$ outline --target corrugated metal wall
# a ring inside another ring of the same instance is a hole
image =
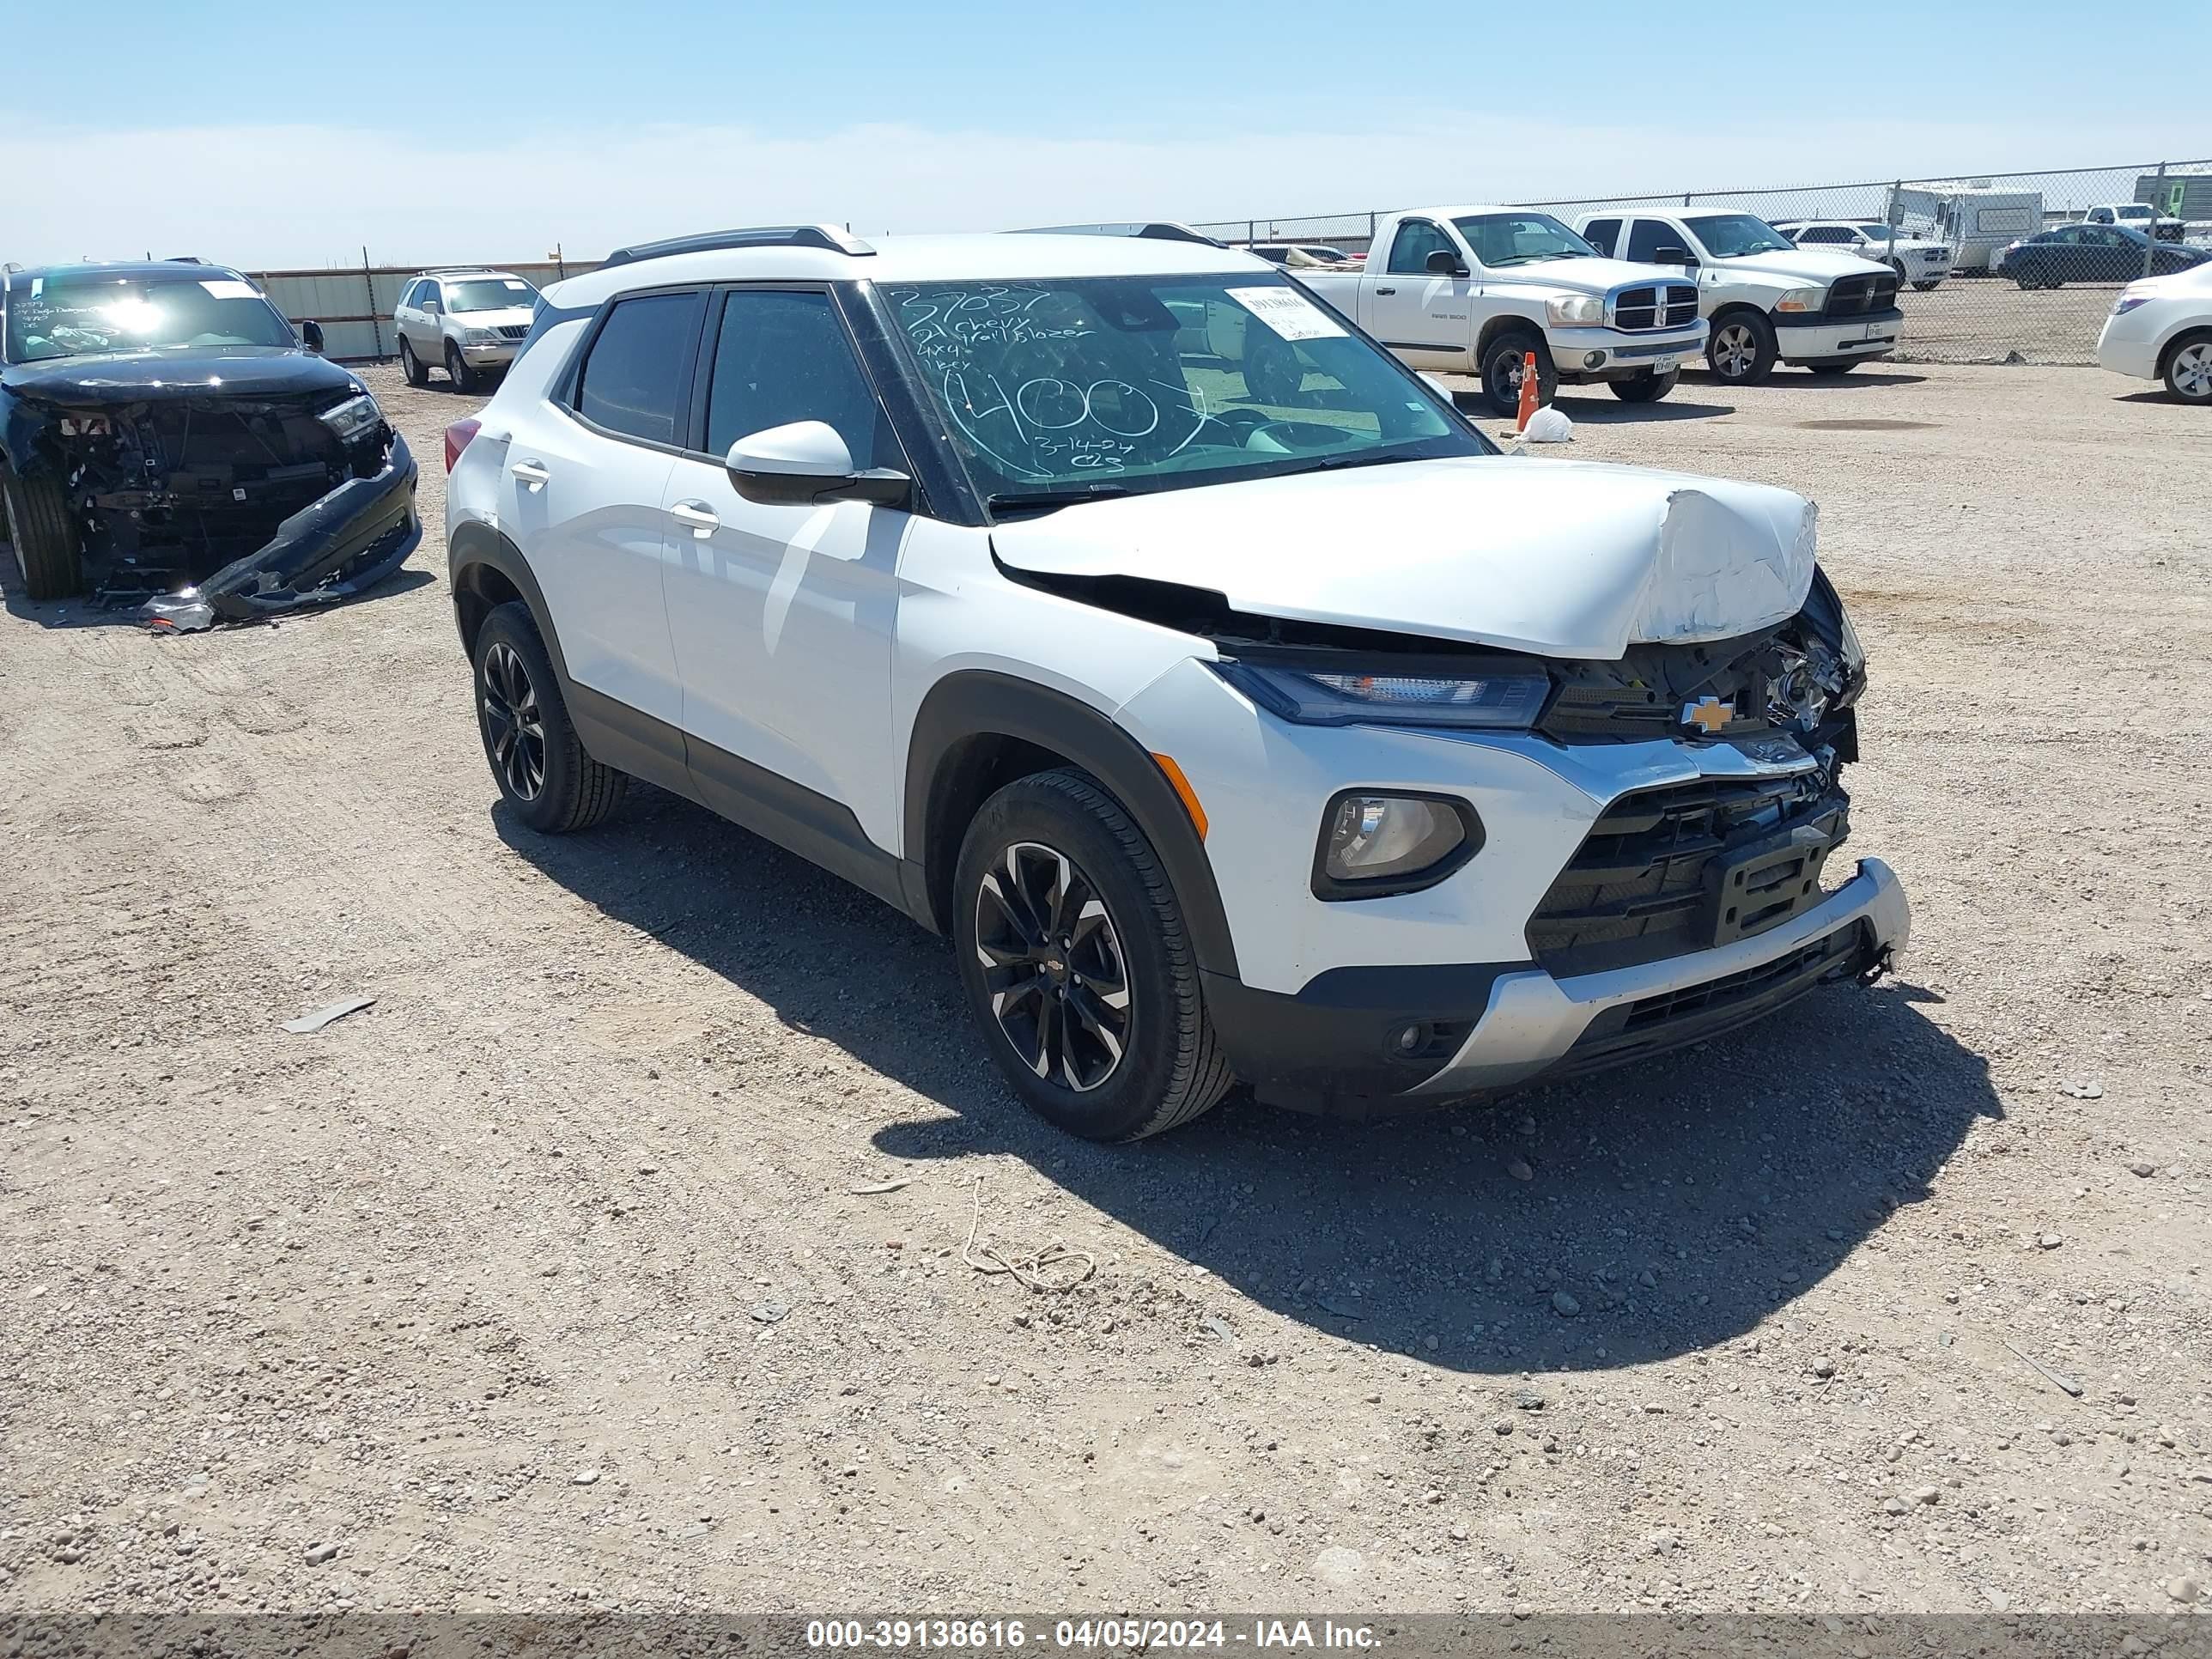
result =
[[[344,361],[374,361],[391,357],[397,350],[391,319],[401,292],[422,267],[363,267],[349,270],[280,270],[247,273],[295,325],[312,319],[322,325],[327,356]],[[596,268],[597,260],[489,263],[487,268],[511,272],[540,286]]]

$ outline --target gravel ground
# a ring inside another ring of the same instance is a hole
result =
[[[361,604],[277,626],[166,641],[9,591],[0,659],[0,825],[13,852],[0,911],[0,1609],[652,1608],[2104,1609],[2185,1612],[2212,1593],[2212,1324],[2207,1311],[2212,647],[2212,421],[2094,371],[1927,368],[1729,392],[1694,379],[1650,410],[1571,395],[1579,453],[1760,477],[1820,500],[1826,554],[1874,659],[1853,842],[1901,871],[1917,914],[1901,979],[1822,992],[1761,1028],[1630,1072],[1403,1122],[1346,1127],[1231,1101],[1186,1132],[1121,1150],[1061,1139],[1013,1106],[968,1027],[947,947],[825,875],[687,805],[644,791],[600,832],[544,842],[495,810],[433,533],[405,574]],[[423,456],[426,516],[441,516],[438,428],[471,404],[370,376]],[[1058,1295],[969,1265],[975,1252],[1087,1251],[1096,1274]],[[350,993],[377,1004],[312,1036],[280,1022]]]

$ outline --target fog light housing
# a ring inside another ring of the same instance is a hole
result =
[[[1323,816],[1312,876],[1312,889],[1317,897],[1331,902],[1370,898],[1418,890],[1437,884],[1464,866],[1483,843],[1480,820],[1467,802],[1451,797],[1351,790],[1333,797]]]
[[[1585,354],[1584,365],[1586,368],[1595,369],[1603,366],[1606,360],[1606,352],[1593,349]]]

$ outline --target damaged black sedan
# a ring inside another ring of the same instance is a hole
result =
[[[319,354],[319,331],[307,324],[304,347],[276,307],[240,272],[191,260],[143,264],[94,264],[11,271],[0,277],[0,490],[7,535],[29,597],[44,601],[88,592],[109,607],[137,606],[150,624],[187,630],[337,602],[395,572],[421,539],[415,459],[362,381]]]

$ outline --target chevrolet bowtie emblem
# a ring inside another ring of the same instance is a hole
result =
[[[1683,706],[1680,716],[1681,724],[1694,726],[1708,734],[1718,733],[1734,720],[1733,704],[1711,696],[1705,696]]]

